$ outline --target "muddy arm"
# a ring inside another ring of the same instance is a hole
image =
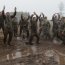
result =
[[[11,18],[14,18],[16,15],[16,8],[15,6],[15,11],[13,15],[11,15]]]
[[[5,9],[5,5],[2,11],[2,15],[5,20],[6,17],[4,11]]]
[[[36,21],[38,21],[39,17],[34,11],[34,15],[36,15],[37,19]]]

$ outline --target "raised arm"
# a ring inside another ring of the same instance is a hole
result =
[[[35,14],[37,18],[36,21],[37,21],[39,17],[34,11],[33,13],[30,17],[31,21],[32,19],[32,18]]]
[[[11,18],[14,18],[16,15],[16,6],[14,10],[15,10],[15,11],[13,15],[11,15]]]
[[[33,12],[34,14],[34,16],[35,14],[38,19],[40,17],[35,13],[37,12]]]
[[[4,6],[2,11],[2,15],[5,20],[6,17],[4,11],[5,10],[5,6]]]
[[[29,14],[27,20],[29,20],[30,19],[30,15]]]
[[[40,13],[39,20],[41,23],[41,15]]]

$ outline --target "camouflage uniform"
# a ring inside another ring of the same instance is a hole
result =
[[[44,13],[40,14],[39,18],[40,24],[40,31],[39,29],[40,33],[39,33],[40,35],[42,31],[42,27],[44,23],[44,14],[42,14]]]
[[[3,17],[5,21],[4,28],[4,44],[6,44],[6,42],[8,34],[9,34],[8,43],[9,46],[12,39],[13,33],[12,20],[12,18],[14,18],[16,14],[16,9],[14,13],[11,17],[10,15],[8,16],[4,15],[4,10],[3,13]],[[8,11],[7,14],[9,14]]]
[[[24,30],[27,34],[27,39],[29,37],[29,33],[28,26],[28,22],[29,16],[26,20],[22,18],[24,17],[21,15],[21,19],[19,23],[20,27],[20,36],[21,36],[22,30],[24,34]],[[24,36],[23,37],[24,39]]]
[[[12,19],[13,31],[15,38],[17,36],[18,26],[18,21],[16,17],[15,17]]]
[[[58,33],[57,37],[63,41],[63,44],[65,44],[65,20],[61,20],[59,26],[60,32],[58,29]]]
[[[43,25],[44,21],[44,14],[42,12],[39,17],[40,25],[41,27]]]
[[[4,11],[0,12],[1,13],[0,16],[0,30],[2,27],[3,33],[4,31],[4,20],[3,16],[3,12]]]
[[[53,34],[54,32],[53,37],[57,37],[58,25],[57,23],[53,23]],[[57,22],[57,21],[56,20],[56,22]]]
[[[39,36],[37,32],[37,28],[38,16],[36,14],[36,18],[37,17],[35,21],[32,19],[34,15],[31,15],[30,21],[31,25],[31,33],[29,41],[29,45],[30,43],[32,46],[32,42],[34,35],[37,39],[36,43],[39,44]]]
[[[43,32],[43,36],[45,39],[50,38],[50,24],[48,20],[44,20],[44,23],[42,28]]]
[[[53,37],[57,37],[58,27],[60,16],[57,12],[58,17],[54,14],[52,18],[53,22]]]

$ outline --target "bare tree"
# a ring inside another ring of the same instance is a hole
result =
[[[63,16],[64,7],[64,3],[62,2],[60,2],[59,7],[60,15]]]

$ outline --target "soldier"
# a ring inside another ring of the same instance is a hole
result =
[[[44,14],[42,12],[39,17],[40,25],[41,27],[43,25],[44,21]]]
[[[16,14],[16,8],[15,6],[15,11],[13,15],[10,16],[10,13],[8,11],[5,16],[4,11],[3,9],[3,17],[5,21],[4,30],[4,44],[6,44],[6,42],[8,34],[9,34],[9,36],[7,44],[10,46],[11,45],[10,42],[12,41],[13,31],[12,22],[12,18],[14,18]]]
[[[23,17],[23,15],[21,15],[21,19],[19,23],[20,27],[20,37],[22,32],[24,33],[22,34],[26,33],[27,35],[27,39],[29,36],[28,24],[29,16],[28,17],[28,18]],[[23,36],[24,39],[24,35]]]
[[[33,44],[32,41],[34,36],[37,38],[36,43],[39,44],[39,36],[37,30],[37,24],[38,20],[38,16],[34,11],[34,15],[33,13],[30,18],[31,28],[31,33],[30,37],[29,42],[28,44],[32,45]]]
[[[17,17],[14,17],[12,20],[13,27],[13,31],[15,38],[17,36],[18,26],[18,22]]]
[[[57,32],[58,32],[58,22],[59,22],[60,15],[57,13],[53,15],[52,20],[53,20],[53,37],[57,37]],[[57,14],[57,15],[56,15]]]
[[[62,17],[60,23],[60,31],[58,31],[58,33],[57,37],[61,40],[62,40],[64,45],[65,45],[65,17]]]
[[[2,29],[4,33],[4,23],[3,14],[3,10],[6,8],[4,7],[2,11],[1,13],[0,11],[0,30],[2,27]]]
[[[21,35],[22,31],[22,27],[23,23],[22,25],[23,19],[22,13],[21,15],[21,19],[19,23],[20,27],[20,37]]]
[[[44,18],[44,23],[42,28],[43,30],[43,35],[44,39],[49,39],[50,37],[50,24],[48,20],[47,21],[47,17]]]
[[[42,27],[44,22],[44,14],[42,12],[39,17],[40,25],[40,35],[42,31]]]

